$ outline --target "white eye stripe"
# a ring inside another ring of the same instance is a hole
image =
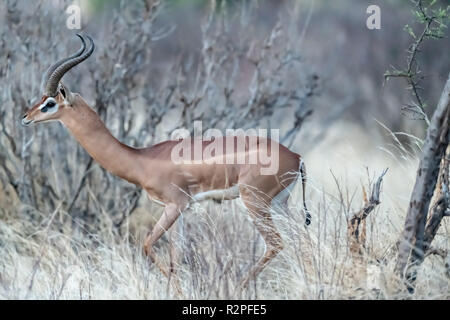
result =
[[[43,104],[40,105],[38,109],[45,113],[52,114],[58,111],[59,106],[54,98],[50,97],[45,100]],[[49,103],[53,102],[53,106],[48,106],[48,102]]]
[[[44,103],[39,106],[39,109],[41,109],[45,107],[49,102],[53,102],[55,107],[56,106],[57,106],[56,100],[55,99],[50,97],[51,98],[47,98],[44,102]]]

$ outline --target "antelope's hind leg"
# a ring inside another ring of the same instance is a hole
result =
[[[257,263],[250,271],[246,277],[242,280],[238,287],[242,289],[246,287],[251,279],[255,279],[262,270],[268,265],[270,261],[276,257],[279,252],[283,250],[283,242],[281,236],[276,227],[271,217],[270,212],[269,202],[265,201],[250,193],[242,190],[241,195],[242,200],[249,211],[249,213],[255,226],[263,238],[266,245],[264,254]]]

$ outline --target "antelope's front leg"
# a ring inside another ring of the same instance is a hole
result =
[[[165,208],[163,213],[153,229],[151,233],[147,238],[144,245],[144,249],[146,254],[167,278],[169,278],[169,273],[158,258],[153,250],[153,246],[172,225],[181,214],[181,209],[179,205],[175,204],[168,204]]]

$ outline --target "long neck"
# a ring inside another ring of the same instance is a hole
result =
[[[86,104],[81,97],[77,96],[74,107],[66,112],[60,119],[85,150],[103,167],[108,171],[132,183],[139,184],[140,172],[140,154],[138,150],[130,147],[122,143],[115,138],[106,127],[95,111]]]

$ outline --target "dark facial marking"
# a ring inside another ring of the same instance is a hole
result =
[[[56,104],[54,103],[56,102],[50,101],[41,109],[41,112],[46,113],[48,110],[49,109],[53,108]]]

